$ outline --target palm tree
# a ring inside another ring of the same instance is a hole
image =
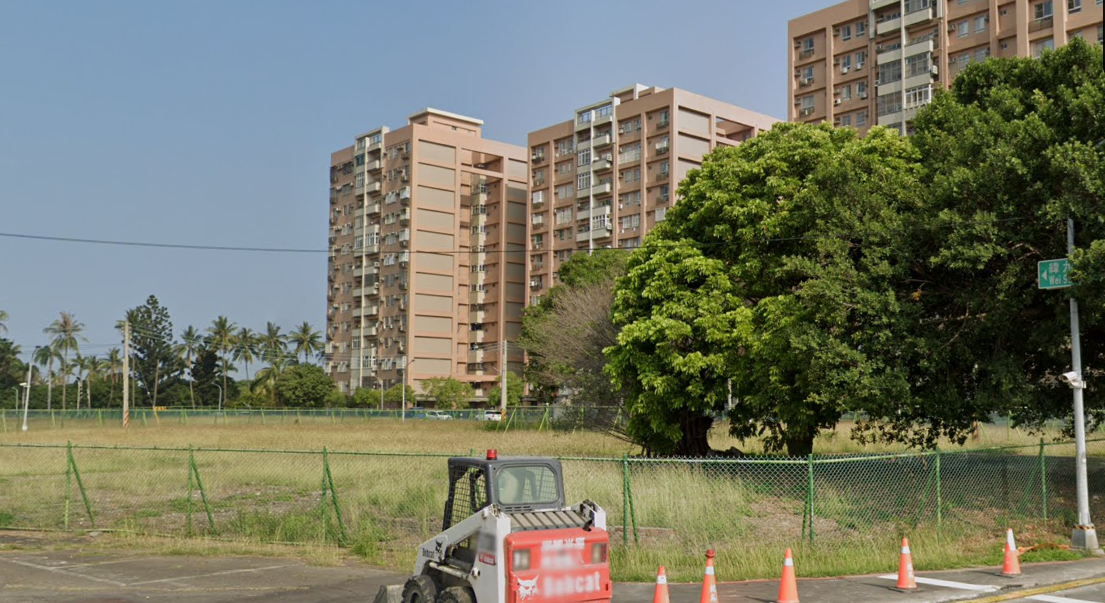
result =
[[[280,327],[271,321],[267,323],[265,333],[259,336],[258,341],[261,347],[261,355],[263,359],[270,364],[283,361],[286,356],[287,342],[285,336],[280,334]]]
[[[79,352],[79,341],[88,341],[79,334],[84,331],[84,325],[75,319],[75,315],[64,311],[60,313],[60,317],[44,330],[45,334],[53,336],[53,345],[62,351],[62,374],[67,378],[63,385],[63,411],[67,408],[67,384],[69,372],[69,351]]]
[[[277,380],[283,371],[285,364],[283,357],[277,356],[270,360],[268,366],[259,370],[251,384],[251,390],[256,394],[267,393],[271,404],[275,405],[275,388]]]
[[[52,389],[55,377],[53,369],[54,362],[58,357],[57,350],[51,346],[43,346],[35,350],[32,360],[42,366],[46,367],[47,371],[46,381],[48,389],[47,406],[50,411],[52,408]]]
[[[223,369],[223,392],[227,392],[227,376],[229,369],[229,354],[233,351],[235,343],[235,330],[237,325],[224,316],[219,316],[213,321],[211,326],[207,329],[208,335],[208,340],[213,348],[222,355]]]
[[[235,336],[236,340],[232,358],[236,362],[243,362],[245,366],[246,376],[246,380],[250,381],[249,363],[255,361],[254,348],[258,339],[257,335],[247,327],[241,327]]]
[[[187,366],[189,370],[189,385],[191,402],[193,409],[195,408],[194,381],[191,375],[191,369],[202,344],[202,335],[192,326],[188,326],[181,334],[182,342],[175,347],[176,354]]]
[[[75,359],[75,364],[77,368],[78,385],[77,408],[79,409],[82,383],[86,394],[86,408],[91,409],[91,389],[89,383],[90,379],[95,372],[98,365],[98,359],[94,356],[82,356],[78,354]]]
[[[6,325],[6,321],[9,320],[9,315],[5,310],[0,310],[0,334],[9,332]]]
[[[324,349],[322,334],[314,329],[308,322],[304,321],[295,332],[289,335],[288,339],[295,344],[295,351],[296,355],[303,354],[305,364],[309,357],[319,353]]]
[[[123,369],[122,354],[121,350],[117,348],[113,348],[108,351],[107,356],[101,362],[101,370],[109,380],[111,384],[109,402],[114,399],[115,385]]]

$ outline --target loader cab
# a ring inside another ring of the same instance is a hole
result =
[[[562,467],[559,461],[553,459],[518,457],[499,460],[495,451],[488,451],[486,458],[458,457],[450,458],[448,462],[449,476],[449,490],[444,512],[443,531],[471,516],[490,504],[494,504],[507,513],[519,513],[562,508],[565,504]]]

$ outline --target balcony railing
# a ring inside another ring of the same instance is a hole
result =
[[[1030,32],[1034,32],[1053,27],[1054,23],[1054,17],[1052,16],[1042,18],[1033,20],[1029,25],[1028,30]]]

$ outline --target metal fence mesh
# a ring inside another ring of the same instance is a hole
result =
[[[902,535],[959,545],[976,534],[993,535],[1012,525],[1043,538],[1059,539],[1075,520],[1074,446],[1070,443],[1044,443],[1032,447],[833,458],[703,460],[562,458],[568,501],[594,500],[606,509],[620,578],[644,578],[657,561],[693,573],[705,548],[719,549],[719,563],[731,563],[730,578],[756,574],[758,559],[771,568],[783,546],[803,547],[809,558],[832,553],[881,550]],[[114,530],[179,537],[216,537],[254,541],[346,546],[375,561],[406,569],[416,546],[440,531],[448,481],[446,456],[322,451],[243,451],[0,444],[0,528],[63,530]],[[1101,524],[1105,491],[1105,440],[1089,441],[1091,510]],[[856,569],[872,567],[857,557]]]

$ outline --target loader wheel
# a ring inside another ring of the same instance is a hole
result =
[[[411,577],[407,580],[403,588],[402,603],[435,603],[437,596],[437,586],[433,579],[427,575],[420,575]]]
[[[439,603],[475,603],[473,594],[470,588],[466,587],[455,586],[444,589],[439,598]]]

